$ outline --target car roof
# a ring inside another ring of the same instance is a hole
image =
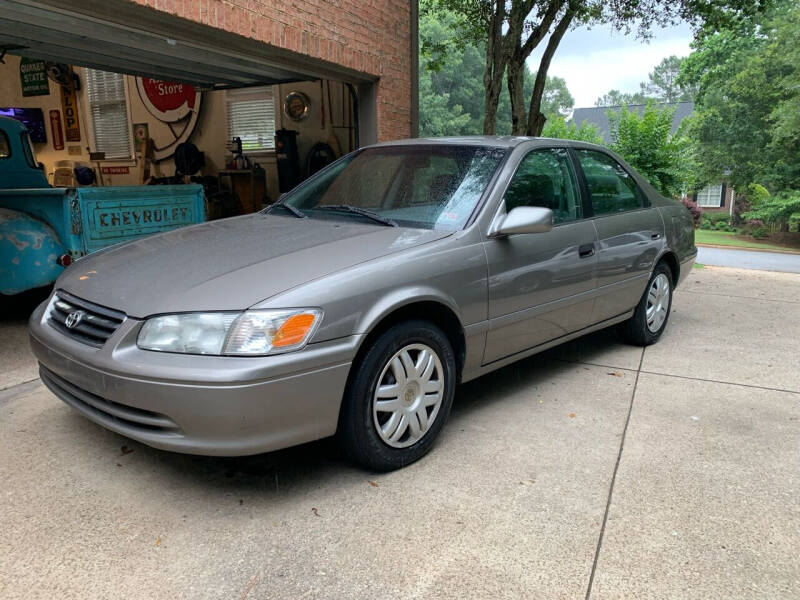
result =
[[[521,136],[501,136],[476,135],[472,136],[458,136],[436,137],[413,138],[383,142],[374,145],[373,147],[402,146],[409,145],[439,145],[462,146],[477,146],[507,148],[514,148],[524,143],[538,142],[542,145],[554,144],[571,146],[592,147],[606,150],[601,146],[581,141],[541,137]]]

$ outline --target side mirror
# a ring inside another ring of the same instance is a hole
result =
[[[553,229],[553,213],[551,209],[542,207],[521,206],[513,209],[507,213],[503,212],[497,215],[489,232],[489,237],[500,237],[514,234],[543,233]]]

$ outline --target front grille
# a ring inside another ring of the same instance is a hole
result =
[[[81,342],[98,348],[103,346],[107,340],[116,330],[124,320],[126,316],[124,313],[95,304],[78,298],[59,289],[56,293],[49,316],[49,321],[51,325],[67,336]]]
[[[40,376],[43,383],[59,398],[85,415],[105,426],[121,425],[142,433],[156,433],[171,437],[183,435],[177,424],[165,415],[142,409],[132,407],[106,399],[82,389],[56,374],[40,364]]]

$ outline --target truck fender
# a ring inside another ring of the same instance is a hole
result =
[[[12,295],[53,283],[63,271],[63,267],[58,264],[58,258],[65,253],[66,249],[53,229],[45,223],[25,213],[0,207],[0,294]]]

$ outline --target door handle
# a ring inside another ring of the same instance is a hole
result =
[[[652,233],[651,234],[651,238],[652,240],[656,240],[660,238],[661,236],[662,235],[658,232],[654,232]]]
[[[586,258],[595,255],[595,243],[590,243],[579,246],[578,251],[580,258]]]

